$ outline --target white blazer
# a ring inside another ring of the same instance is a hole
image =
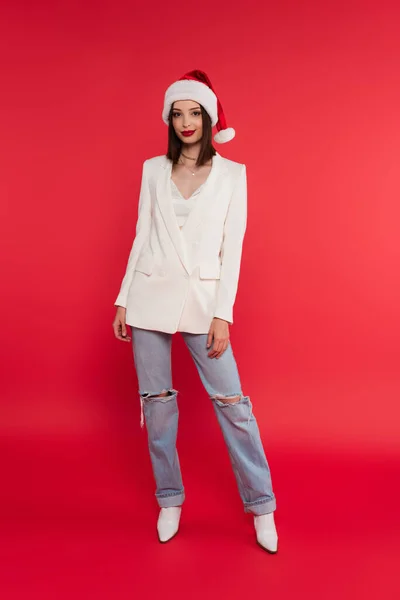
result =
[[[170,180],[173,162],[164,155],[156,156],[145,160],[143,164],[136,233],[119,293],[114,305],[126,307],[126,323],[136,327],[167,332],[185,331],[195,333],[208,333],[213,318],[217,317],[233,323],[233,310],[238,284],[243,241],[247,218],[247,184],[246,165],[224,158],[217,152],[212,159],[212,166],[204,186],[182,229],[179,228],[173,208]]]

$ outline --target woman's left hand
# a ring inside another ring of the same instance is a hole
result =
[[[219,358],[224,352],[228,346],[229,342],[229,323],[226,321],[215,317],[212,321],[208,334],[207,341],[207,348],[209,348],[213,341],[213,346],[207,355],[211,358]]]

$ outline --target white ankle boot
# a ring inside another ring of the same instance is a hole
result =
[[[271,553],[276,553],[278,544],[278,537],[275,525],[274,518],[274,513],[272,512],[267,514],[259,515],[254,516],[254,523],[256,534],[258,544],[266,550]]]
[[[159,541],[164,543],[171,539],[178,531],[181,512],[181,507],[179,506],[177,507],[173,507],[161,508],[158,519],[157,526]]]

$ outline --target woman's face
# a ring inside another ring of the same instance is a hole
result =
[[[202,115],[200,106],[196,101],[189,100],[174,101],[172,115],[172,123],[176,134],[181,141],[186,144],[192,144],[200,141],[202,137],[203,131]],[[184,135],[190,132],[194,132],[190,135]]]

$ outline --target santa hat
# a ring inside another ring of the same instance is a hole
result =
[[[164,105],[162,116],[163,121],[168,125],[169,123],[168,118],[172,104],[176,101],[181,100],[191,100],[196,101],[203,106],[211,118],[212,126],[215,125],[218,131],[214,136],[214,141],[218,143],[224,143],[232,140],[235,136],[235,131],[232,127],[227,127],[225,116],[220,102],[206,73],[200,70],[194,70],[185,74],[181,78],[170,85],[165,92]]]

